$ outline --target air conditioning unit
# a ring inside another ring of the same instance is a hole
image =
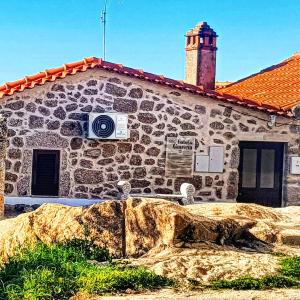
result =
[[[128,139],[128,130],[127,126],[128,122],[128,117],[126,114],[114,113],[90,113],[89,116],[88,138],[95,139]]]

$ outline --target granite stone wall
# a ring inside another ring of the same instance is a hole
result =
[[[135,193],[172,193],[178,191],[182,182],[189,182],[195,185],[198,199],[213,201],[218,200],[234,201],[237,195],[239,152],[239,143],[240,139],[253,140],[264,140],[286,142],[284,189],[284,200],[292,204],[300,202],[300,191],[299,176],[291,176],[288,171],[289,155],[300,155],[299,142],[300,126],[296,125],[286,118],[278,118],[277,122],[283,124],[270,130],[267,126],[268,115],[261,112],[236,106],[224,107],[226,103],[135,79],[95,69],[71,76],[4,98],[1,103],[1,111],[8,119],[8,147],[6,163],[5,190],[7,195],[19,196],[31,195],[32,149],[59,149],[61,154],[60,179],[60,188],[59,195],[63,197],[96,198],[105,194],[114,196],[117,192],[116,183],[120,180],[130,180]],[[223,173],[194,173],[189,177],[165,178],[166,140],[167,136],[196,137],[195,153],[207,153],[210,146],[216,145],[224,147],[225,160]],[[87,140],[87,117],[90,112],[123,112],[129,115],[130,138],[126,140],[114,141]]]

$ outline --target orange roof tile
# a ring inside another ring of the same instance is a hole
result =
[[[76,74],[78,72],[83,72],[89,69],[98,68],[131,77],[134,77],[139,79],[185,91],[194,94],[205,96],[214,99],[252,108],[269,113],[288,116],[292,116],[292,113],[271,105],[262,103],[256,100],[248,99],[244,97],[228,95],[214,91],[205,90],[201,87],[185,83],[185,82],[164,77],[163,75],[158,75],[146,72],[142,70],[126,67],[120,64],[111,63],[95,57],[90,57],[77,62],[66,64],[60,67],[46,70],[31,76],[27,76],[22,79],[12,82],[6,83],[0,86],[0,99],[8,95],[12,95],[17,92],[21,92],[26,89],[30,89],[35,87],[67,76]]]
[[[230,95],[233,96],[250,99],[260,106],[267,105],[272,108],[279,111],[290,111],[295,105],[300,104],[300,53],[296,53],[295,55],[284,61],[276,65],[270,67],[239,81],[218,89],[217,91],[226,97]]]

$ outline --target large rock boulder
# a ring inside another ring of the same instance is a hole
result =
[[[91,206],[87,208],[79,207],[72,207],[56,204],[45,204],[35,211],[21,215],[15,218],[5,220],[0,222],[0,252],[6,257],[13,254],[19,247],[39,241],[47,243],[59,242],[75,238],[86,238],[93,239],[99,246],[108,248],[111,254],[116,257],[129,256],[141,256],[153,248],[168,247],[180,244],[210,242],[219,244],[230,243],[236,239],[255,224],[250,220],[241,224],[231,219],[215,220],[190,212],[184,207],[168,201],[155,199],[130,199],[126,201],[109,201]]]
[[[232,219],[228,219],[216,220],[208,218],[200,214],[190,212],[187,208],[168,201],[156,199],[129,199],[125,210],[126,250],[127,255],[134,256],[139,256],[147,252],[151,249],[157,247],[163,247],[175,245],[182,243],[191,243],[210,242],[220,244],[230,243],[239,239],[241,235],[256,223],[250,220],[239,223]]]
[[[60,242],[68,239],[79,238],[85,238],[94,239],[96,244],[103,247],[107,247],[114,256],[121,256],[123,253],[123,238],[124,219],[123,221],[125,203],[122,201],[108,201],[103,203],[91,206],[87,208],[79,207],[71,207],[58,204],[45,204],[40,207],[36,211],[20,215],[15,218],[0,221],[0,253],[2,253],[4,259],[11,255],[22,246],[31,245],[39,241],[47,243]]]

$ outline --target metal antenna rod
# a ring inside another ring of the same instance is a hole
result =
[[[107,1],[109,0],[105,0],[104,7],[104,8],[101,13],[101,20],[103,24],[103,58],[105,61],[106,55],[106,22],[107,6]]]

